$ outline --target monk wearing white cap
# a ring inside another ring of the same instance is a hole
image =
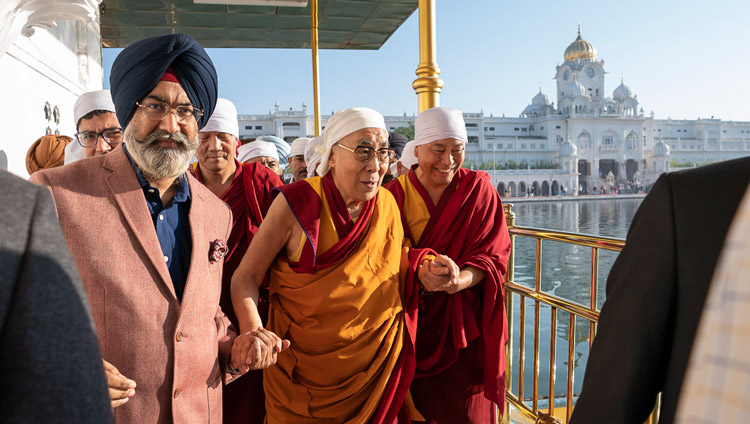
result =
[[[400,413],[414,412],[408,394],[415,366],[414,333],[418,301],[418,279],[435,283],[446,274],[458,278],[458,268],[446,257],[425,259],[427,250],[408,250],[394,199],[380,184],[393,155],[382,115],[366,107],[340,110],[330,118],[325,129],[323,157],[317,169],[321,177],[310,178],[282,187],[232,280],[232,295],[242,334],[233,347],[232,357],[238,367],[245,367],[269,358],[278,358],[278,364],[263,371],[268,424],[285,422],[304,423],[336,422],[343,423],[393,423]],[[261,340],[254,340],[251,332],[263,324],[256,309],[259,288],[267,271],[270,275],[270,309],[267,329],[291,344],[288,351],[277,353]]]
[[[98,90],[82,94],[77,100],[74,106],[74,117],[76,125],[75,143],[70,143],[66,146],[64,162],[66,164],[87,157],[106,154],[119,146],[123,140],[123,132],[115,112],[115,108],[109,90]]]
[[[218,197],[230,206],[233,217],[233,225],[227,244],[228,252],[224,260],[220,306],[232,323],[237,329],[238,323],[232,307],[230,288],[231,279],[272,202],[271,190],[284,184],[278,175],[259,163],[242,163],[235,158],[238,145],[239,129],[236,108],[232,102],[223,98],[218,98],[215,110],[199,134],[200,143],[195,155],[199,161],[192,165],[193,174]],[[261,370],[256,370],[224,387],[223,396],[224,413],[223,423],[263,424],[265,412]],[[267,316],[267,303],[261,307],[264,322]],[[267,292],[264,288],[264,297],[267,302]]]
[[[297,138],[292,143],[289,155],[289,168],[292,174],[292,182],[305,179],[308,175],[308,171],[304,156],[306,144],[312,139],[308,138]]]
[[[258,162],[274,172],[278,174],[281,169],[278,152],[274,144],[266,141],[256,140],[251,142],[244,144],[238,148],[238,160],[241,162],[254,163]]]
[[[405,236],[418,248],[429,248],[452,259],[460,269],[459,279],[444,278],[433,286],[430,281],[424,283],[425,292],[419,312],[416,343],[417,361],[416,376],[411,388],[415,404],[428,423],[495,423],[492,402],[502,407],[504,400],[505,345],[507,340],[506,319],[502,288],[510,247],[510,241],[501,201],[487,174],[462,168],[467,135],[462,113],[455,109],[437,107],[422,112],[415,122],[414,154],[418,162],[408,172],[386,186],[393,194],[400,208]]]

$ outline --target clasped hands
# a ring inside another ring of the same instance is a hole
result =
[[[241,373],[245,373],[250,370],[265,369],[277,362],[277,354],[289,348],[290,344],[290,340],[282,339],[274,333],[262,327],[259,327],[255,330],[246,332],[235,338],[232,348],[231,357],[231,365]]]
[[[446,255],[438,255],[432,259],[427,259],[423,260],[419,267],[419,278],[424,291],[431,292],[443,291],[450,294],[458,292],[464,288],[460,276],[461,271],[454,261]]]

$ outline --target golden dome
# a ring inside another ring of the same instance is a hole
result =
[[[594,60],[596,57],[596,50],[592,44],[584,40],[581,35],[580,25],[579,23],[578,31],[578,35],[575,41],[569,45],[565,51],[564,56],[565,61],[582,60]]]

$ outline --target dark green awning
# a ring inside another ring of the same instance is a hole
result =
[[[207,48],[310,48],[310,3],[305,7],[244,6],[228,5],[194,4],[192,0],[105,0],[100,4],[102,47],[125,47],[135,41],[152,36],[179,32],[189,34]],[[396,30],[417,8],[417,0],[319,0],[319,47],[327,49],[379,49]]]

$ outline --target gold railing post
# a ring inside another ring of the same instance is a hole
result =
[[[507,265],[506,277],[505,281],[514,281],[514,267],[515,245],[515,240],[516,236],[512,234],[510,236],[511,245],[510,254]],[[505,217],[508,229],[515,227],[516,218],[516,214],[512,209],[514,204],[508,203],[503,204]]]
[[[435,11],[435,0],[419,0],[418,4],[419,12],[419,40],[420,62],[416,72],[417,78],[412,85],[418,97],[418,113],[433,107],[439,106],[439,95],[443,86],[443,81],[439,78],[440,70],[436,61]]]
[[[316,137],[320,135],[321,121],[320,106],[319,83],[318,45],[319,44],[318,33],[318,0],[310,0],[311,14],[311,37],[312,65],[313,87],[313,99],[314,121],[314,133]]]

